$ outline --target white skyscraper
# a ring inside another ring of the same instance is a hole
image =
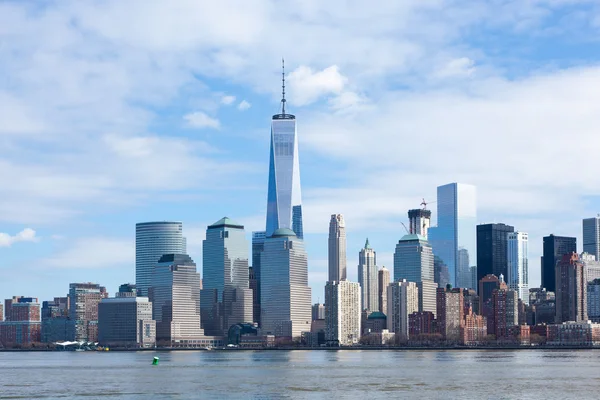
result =
[[[369,314],[376,311],[379,311],[379,297],[378,274],[378,270],[376,264],[376,253],[370,246],[367,238],[364,248],[359,253],[358,278],[362,293],[361,310],[367,310]]]
[[[360,294],[361,289],[358,283],[346,281],[334,282],[326,282],[325,293],[325,320],[326,326],[325,335],[326,342],[332,345],[338,345],[343,346],[357,344],[360,338],[361,326]]]
[[[528,234],[523,232],[508,232],[507,252],[508,274],[508,284],[509,288],[517,293],[519,297],[525,304],[529,304],[528,266]]]
[[[387,318],[387,324],[388,330],[395,333],[401,337],[407,339],[409,332],[409,315],[414,312],[418,312],[419,301],[418,290],[416,283],[404,281],[390,283],[388,290],[388,298],[387,305],[388,309]]]
[[[294,232],[289,229],[283,228],[277,230],[269,237],[265,239],[263,252],[261,254],[261,326],[264,333],[282,337],[300,337],[302,332],[309,332],[311,327],[311,290],[308,284],[308,278],[307,257],[302,239],[297,238]]]
[[[387,294],[390,281],[390,272],[384,265],[381,270],[378,271],[378,289],[379,311],[387,315],[388,310],[387,307]]]
[[[329,273],[329,277],[328,281],[341,281],[346,279],[346,235],[344,217],[340,214],[332,214],[329,227],[329,242],[328,251],[329,261],[328,265]]]
[[[597,217],[583,219],[582,223],[583,231],[583,252],[585,252],[594,255],[596,260],[600,262],[600,216],[595,216]]]

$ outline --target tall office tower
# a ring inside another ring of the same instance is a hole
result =
[[[69,299],[70,309],[69,313],[70,319],[69,336],[71,341],[79,341],[96,342],[98,331],[98,306],[101,300],[108,297],[106,288],[94,283],[71,283],[69,286]]]
[[[463,290],[458,288],[438,288],[436,300],[437,304],[437,312],[438,330],[445,340],[450,341],[459,341],[460,337],[460,330],[464,323],[464,299]]]
[[[517,292],[509,289],[495,289],[492,294],[492,298],[494,321],[494,331],[488,333],[495,334],[497,339],[508,337],[511,328],[518,325],[518,296]]]
[[[445,288],[450,282],[450,278],[448,268],[439,257],[434,254],[434,281],[438,286],[438,288]]]
[[[523,232],[512,232],[508,234],[507,262],[508,260],[508,285],[510,289],[516,291],[519,297],[525,304],[529,305],[529,292],[528,269],[528,234]]]
[[[266,229],[266,236],[270,238],[277,229],[284,228],[293,230],[298,239],[303,239],[303,232],[300,177],[298,150],[298,141],[296,129],[296,116],[286,113],[285,108],[286,103],[285,94],[285,76],[282,72],[282,109],[280,114],[273,115],[271,127],[270,159],[269,170],[268,195]]]
[[[583,251],[588,253],[594,255],[596,260],[600,262],[600,215],[596,216],[597,217],[583,219],[582,223],[583,243]]]
[[[312,319],[313,321],[318,320],[324,320],[325,318],[325,308],[324,304],[320,303],[317,303],[312,305]]]
[[[249,287],[252,292],[252,308],[253,322],[257,324],[257,319],[259,314],[259,310],[260,304],[258,294],[258,282],[254,272],[254,268],[250,266],[249,269]]]
[[[514,227],[501,223],[485,224],[477,225],[476,229],[477,243],[477,283],[486,276],[491,274],[497,277],[501,274],[508,277],[507,262],[507,246],[508,234],[514,231]]]
[[[376,311],[379,311],[379,284],[378,269],[376,265],[376,252],[370,247],[368,239],[367,237],[364,248],[359,253],[358,278],[361,289],[361,310],[366,310],[369,314]]]
[[[418,311],[418,302],[419,298],[417,286],[415,282],[410,282],[404,280],[391,283],[388,288],[388,293],[387,305],[388,309],[387,318],[387,326],[389,331],[393,332],[401,338],[405,339],[409,339],[409,316],[413,313]]]
[[[153,274],[151,286],[149,290],[149,299],[152,303],[152,315],[156,323],[156,342],[162,341],[186,346],[193,346],[198,344],[205,335],[201,327],[200,304],[200,276],[196,269],[196,265],[188,254],[165,254],[159,259]]]
[[[4,319],[3,306],[4,305],[0,304],[0,321],[1,323]]]
[[[148,292],[152,279],[153,270],[160,258],[165,254],[184,254],[187,252],[186,247],[186,241],[182,233],[182,222],[172,222],[162,221],[160,222],[148,222],[136,224],[136,285],[140,296],[148,296]]]
[[[558,262],[561,261],[563,255],[571,255],[572,253],[577,251],[576,241],[576,237],[565,237],[552,235],[543,238],[543,249],[541,277],[542,287],[554,292],[557,290],[556,285],[556,279],[555,270]]]
[[[396,246],[394,257],[394,281],[399,281],[404,279],[408,281],[417,283],[419,290],[419,312],[424,312],[429,311],[436,315],[436,293],[437,285],[434,281],[434,258],[431,246],[428,241],[424,237],[417,234],[408,234],[401,238]]]
[[[261,299],[260,285],[261,275],[261,254],[264,249],[264,244],[266,237],[266,231],[254,231],[252,234],[252,266],[254,277],[256,284],[255,301],[253,305],[254,311],[254,321],[260,325],[261,325],[261,320],[260,315],[261,311],[261,307],[260,303]]]
[[[437,187],[437,227],[429,228],[429,240],[433,248],[433,253],[440,258],[442,263],[448,267],[450,282],[454,287],[473,288],[474,284],[472,277],[472,268],[476,268],[477,255],[476,240],[476,219],[477,215],[476,204],[476,190],[475,186],[457,183],[453,183]]]
[[[379,311],[387,315],[387,295],[388,289],[390,282],[390,272],[384,265],[378,272],[378,277],[379,307]]]
[[[592,322],[599,323],[600,321],[600,278],[597,278],[592,281],[588,282],[587,287],[587,309],[588,317]]]
[[[561,323],[570,321],[581,322],[587,322],[588,318],[587,311],[587,271],[576,252],[574,252],[569,255],[563,255],[561,259],[556,266],[556,323]]]
[[[331,281],[326,283],[325,290],[325,324],[326,322],[325,338],[327,344],[337,346],[346,346],[357,344],[360,338],[361,328],[361,289],[358,283],[346,281]]]
[[[587,275],[588,283],[600,277],[600,261],[597,260],[595,256],[586,252],[580,253],[580,261],[584,264],[587,271]]]
[[[9,311],[6,316],[6,321],[0,323],[0,344],[5,346],[17,344],[29,344],[41,341],[41,314],[40,305],[37,298],[17,296],[6,301],[10,303]]]
[[[329,281],[339,281],[346,280],[346,265],[347,261],[346,256],[346,235],[344,217],[340,214],[335,214],[331,216],[329,228],[328,251],[328,257]]]
[[[307,257],[303,240],[297,237],[293,231],[284,228],[277,230],[265,240],[264,250],[261,256],[261,321],[263,333],[283,337],[300,337],[302,332],[310,331],[311,325],[311,290],[308,284],[308,276]]]
[[[413,234],[409,234],[402,237],[397,244],[394,255],[394,281],[405,279],[412,282],[419,282],[424,280],[434,282],[434,264],[432,248],[429,242],[422,236]]]
[[[424,209],[414,209],[408,211],[409,223],[409,233],[421,236],[427,240],[428,236],[428,230],[430,226],[431,211],[423,208]]]
[[[136,297],[135,287],[131,288],[123,284],[114,298],[106,298],[101,300],[98,310],[98,341],[101,345],[113,347],[140,348],[147,348],[154,347],[156,342],[156,322],[152,318],[152,304],[147,297]]]
[[[201,316],[205,334],[211,336],[223,336],[231,326],[240,323],[253,323],[252,292],[249,287],[248,247],[244,227],[225,217],[207,227],[206,238],[203,242],[203,288],[201,292]]]

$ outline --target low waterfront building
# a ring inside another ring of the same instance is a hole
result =
[[[469,346],[478,345],[484,342],[487,336],[487,325],[485,317],[473,313],[472,308],[469,307],[464,319],[464,323],[460,328],[461,344]]]
[[[8,304],[6,316],[6,320],[0,323],[0,344],[6,347],[17,345],[29,345],[33,343],[41,341],[41,309],[39,304],[37,298],[17,296],[5,301],[5,305]]]
[[[572,346],[585,347],[600,346],[600,324],[589,322],[567,322],[560,324],[548,325],[547,344],[553,346]]]
[[[135,291],[131,292],[124,291],[117,294],[117,297],[113,298],[104,299],[99,303],[98,340],[101,345],[111,347],[142,348],[154,347],[156,343],[156,322],[152,318],[152,304],[147,297],[135,297]]]
[[[435,317],[433,313],[428,311],[423,312],[414,312],[409,315],[409,337],[412,339],[417,339],[423,335],[431,335],[436,333],[435,322]]]
[[[378,332],[382,332],[387,326],[387,317],[384,313],[378,312],[373,312],[368,315],[366,319],[365,323],[363,327],[363,335],[366,335],[372,333]]]
[[[451,342],[456,342],[460,341],[460,329],[464,322],[464,297],[462,289],[458,288],[452,289],[449,284],[447,288],[437,288],[437,327],[444,340]]]

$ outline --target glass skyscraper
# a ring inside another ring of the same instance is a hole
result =
[[[529,304],[528,266],[528,234],[523,232],[509,232],[507,239],[507,251],[508,273],[508,285],[510,289],[516,291],[519,297],[525,304]]]
[[[582,227],[583,251],[595,256],[596,261],[600,261],[600,216],[595,216],[597,217],[583,219],[582,223]]]
[[[296,129],[296,117],[285,112],[285,88],[283,84],[282,112],[272,116],[271,134],[267,213],[266,224],[266,236],[270,237],[276,229],[282,228],[291,229],[301,240],[303,236],[303,230],[298,150],[298,141]]]
[[[283,228],[277,230],[265,240],[264,249],[261,255],[261,321],[263,334],[273,334],[277,336],[292,337],[299,337],[303,331],[310,331],[311,323],[311,289],[308,285],[308,277],[307,256],[302,239],[297,238],[293,231]]]
[[[260,289],[261,273],[261,255],[264,248],[264,244],[266,236],[266,231],[254,231],[252,234],[252,268],[256,285],[254,297],[255,298],[253,318],[255,322],[261,325],[260,301],[261,297]]]
[[[152,275],[154,268],[161,257],[166,254],[186,254],[186,241],[182,233],[182,222],[175,222],[161,221],[159,222],[146,222],[136,224],[136,285],[139,296],[148,296],[148,290],[152,281]]]
[[[477,225],[477,282],[487,275],[492,274],[499,278],[501,274],[508,278],[507,261],[507,245],[508,235],[514,231],[514,227],[501,223],[485,224]]]
[[[452,183],[437,187],[437,227],[429,229],[429,240],[433,248],[433,252],[448,269],[450,283],[455,287],[468,288],[476,288],[473,272],[476,268],[477,253],[476,238],[476,220],[477,216],[476,203],[476,186],[458,183]]]
[[[230,326],[239,323],[252,322],[252,293],[249,288],[248,246],[243,226],[234,222],[230,218],[225,217],[206,228],[206,238],[203,242],[203,288],[201,292],[201,313],[205,334],[219,336],[228,330]]]

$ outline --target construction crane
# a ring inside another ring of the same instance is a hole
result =
[[[409,230],[403,222],[401,222],[402,226],[403,226],[407,233],[408,234],[410,234]]]
[[[436,201],[428,202],[427,203],[423,197],[422,199],[422,203],[419,205],[423,206],[423,210],[425,210],[428,204],[432,204],[437,202]]]

